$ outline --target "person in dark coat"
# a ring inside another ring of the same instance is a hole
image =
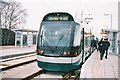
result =
[[[92,51],[93,53],[96,48],[97,50],[97,43],[95,39],[94,38],[94,34],[92,37],[91,43]]]
[[[104,59],[103,58],[103,56],[105,52],[105,43],[103,38],[101,38],[101,39],[98,43],[98,49],[100,53],[100,60]]]
[[[98,43],[98,49],[100,52],[101,48],[101,45],[103,41],[103,38],[101,38],[101,39]]]
[[[108,54],[108,50],[110,46],[110,41],[109,43],[108,38],[106,38],[104,39],[105,45],[105,54],[106,52],[105,58],[107,59]]]

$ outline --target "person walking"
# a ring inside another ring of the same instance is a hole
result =
[[[100,53],[100,60],[104,59],[103,58],[103,56],[105,52],[105,43],[103,38],[101,38],[101,39],[98,43],[98,49]]]
[[[110,41],[109,43],[108,38],[106,38],[104,39],[105,47],[105,54],[106,52],[105,58],[107,59],[108,54],[108,50],[110,46]]]

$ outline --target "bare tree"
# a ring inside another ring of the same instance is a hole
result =
[[[2,28],[6,28],[11,30],[19,27],[26,22],[26,17],[27,13],[26,15],[26,9],[23,9],[21,5],[21,3],[17,2],[10,2],[6,1],[8,2],[2,1],[0,1],[0,25]]]
[[[6,1],[8,0],[4,1],[6,0],[0,0],[0,45],[3,44],[9,44],[10,42],[11,36],[13,36],[10,31],[13,29],[22,27],[23,23],[24,25],[26,21],[26,17],[27,13],[26,15],[26,9],[23,9],[21,3],[17,2],[9,1],[10,0]],[[9,29],[9,30],[3,33],[2,31],[2,27],[3,28]]]

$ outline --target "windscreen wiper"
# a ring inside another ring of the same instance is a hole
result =
[[[59,40],[55,48],[56,52],[57,50],[57,48],[60,41],[62,40],[63,36],[64,35],[62,35]]]

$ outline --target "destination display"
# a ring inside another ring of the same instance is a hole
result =
[[[52,21],[68,21],[69,20],[68,16],[61,16],[63,17],[59,16],[61,17],[57,16],[52,16],[54,17],[50,16],[46,19]]]

